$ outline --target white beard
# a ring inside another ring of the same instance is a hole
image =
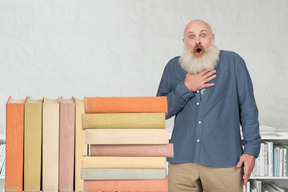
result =
[[[216,66],[218,62],[219,58],[220,50],[213,44],[209,47],[211,48],[206,49],[203,56],[199,57],[195,57],[194,53],[193,55],[193,50],[187,50],[186,48],[181,56],[179,61],[182,68],[186,71],[192,74],[197,74],[206,69],[213,70]]]

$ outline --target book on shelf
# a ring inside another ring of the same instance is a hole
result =
[[[84,191],[89,191],[93,192],[98,191],[135,191],[156,192],[168,192],[168,182],[167,177],[163,180],[93,180],[89,181],[89,180],[84,181]]]
[[[261,144],[261,147],[259,155],[255,162],[255,166],[251,175],[252,176],[259,176],[264,177],[268,176],[273,177],[271,176],[278,177],[284,177],[288,176],[287,173],[287,152],[288,148],[286,144],[278,143],[273,143],[272,141],[268,141],[264,140]]]
[[[84,168],[81,170],[81,174],[82,180],[144,180],[151,179],[149,180],[156,179],[165,179],[166,174],[166,170],[164,169],[113,169],[99,169],[101,168],[95,169],[91,168],[87,169]]]
[[[93,156],[131,156],[129,157],[138,156],[146,156],[146,157],[150,156],[169,157],[173,157],[173,144],[169,143],[171,144],[153,144],[133,145],[129,144],[123,145],[90,145],[90,154]]]
[[[3,167],[5,163],[6,148],[6,144],[1,144],[0,147],[0,175],[2,173]]]
[[[267,167],[268,165],[267,172],[268,170],[267,176],[268,176],[272,177],[273,175],[273,143],[272,141],[268,141],[264,140],[263,142],[264,142],[266,146],[267,144]]]
[[[167,101],[166,97],[162,96],[164,97],[85,97],[84,99],[85,109],[85,113],[165,113],[167,114],[168,107],[167,105]]]
[[[250,185],[254,188],[256,189],[260,192],[262,192],[262,181],[261,180],[253,179],[251,180],[250,181]]]
[[[41,173],[42,151],[42,109],[43,99],[37,100],[31,99],[28,97],[25,103],[25,107],[24,138],[24,191],[41,191]]]
[[[73,97],[70,99],[63,99],[63,97],[61,97],[60,102],[60,117],[59,137],[60,141],[59,146],[59,191],[62,192],[73,191],[74,177],[74,151],[75,123],[75,101]]]
[[[19,191],[23,191],[23,171],[24,173],[23,167],[24,145],[24,104],[26,99],[15,99],[10,96],[6,104],[6,161],[5,184],[5,191],[10,192]]]
[[[115,129],[127,128],[134,129],[140,128],[151,129],[165,129],[165,114],[163,113],[96,113],[98,114],[95,113],[91,114],[83,114],[82,117],[83,129],[106,129],[104,128]]]
[[[42,150],[43,148],[42,155],[42,192],[51,191],[58,191],[58,187],[59,155],[59,98],[55,99],[49,99],[45,97],[43,104],[43,139]]]
[[[41,161],[42,151],[41,147],[42,141],[41,137],[42,133],[42,107],[43,99],[39,100],[33,100],[28,97],[25,103],[25,107],[24,136],[24,191],[40,191],[41,175]]]
[[[0,174],[1,176],[5,176],[5,172],[6,162],[4,159],[4,162],[3,167]]]
[[[82,156],[82,168],[88,168],[86,169],[97,168],[113,168],[134,169],[132,168],[139,169],[165,169],[166,167],[166,158],[164,157],[119,157],[89,156]]]
[[[169,131],[166,129],[86,129],[85,132],[85,138],[86,144],[168,144],[169,142]]]
[[[85,101],[76,99],[76,107],[75,126],[75,135],[76,133],[75,140],[75,191],[83,191],[83,181],[81,178],[82,158],[83,155],[87,155],[87,146],[85,143],[85,132],[82,128],[82,124],[81,115],[85,113],[84,110],[84,102]]]

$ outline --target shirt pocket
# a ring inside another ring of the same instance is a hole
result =
[[[227,97],[232,96],[233,92],[234,82],[232,76],[232,74],[228,72],[224,71],[218,73],[215,81],[214,92],[215,95],[222,97]]]

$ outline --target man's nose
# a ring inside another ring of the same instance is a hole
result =
[[[200,38],[199,37],[195,37],[197,38],[194,40],[196,40],[196,44],[201,44]]]

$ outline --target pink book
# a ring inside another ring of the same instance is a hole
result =
[[[150,157],[154,156],[163,157],[173,157],[173,144],[152,144],[136,145],[132,145],[126,144],[128,145],[90,145],[90,154],[93,156],[121,156],[132,157],[134,156],[139,157]]]
[[[73,190],[74,174],[74,148],[75,126],[75,102],[74,98],[70,99],[63,99],[61,96],[60,105],[60,113],[59,111],[60,118],[59,116],[60,123],[59,130],[60,128],[59,137],[60,141],[59,142],[59,191],[62,192],[72,192]]]

